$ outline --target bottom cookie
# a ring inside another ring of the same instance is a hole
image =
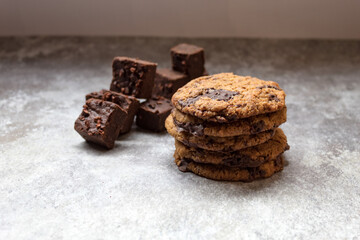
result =
[[[187,171],[192,172],[197,175],[210,179],[214,180],[231,181],[238,181],[249,182],[258,179],[266,178],[270,177],[277,172],[283,170],[284,165],[284,161],[282,155],[279,155],[277,158],[264,163],[257,167],[251,168],[245,168],[229,167],[222,165],[218,165],[198,163],[190,159],[181,159],[175,151],[174,158],[175,156],[175,162],[178,167],[180,171],[187,172]]]

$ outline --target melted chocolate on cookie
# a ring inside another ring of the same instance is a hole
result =
[[[222,164],[229,167],[256,167],[263,163],[263,161],[257,161],[251,158],[250,156],[246,155],[239,155],[237,156],[232,158],[224,159]]]
[[[204,136],[204,126],[201,124],[196,124],[188,122],[184,123],[179,122],[174,119],[174,123],[178,128],[181,131],[185,131],[190,133],[196,136]]]
[[[184,101],[180,100],[179,103],[182,106],[180,107],[185,107],[193,104],[197,101],[202,97],[208,97],[214,100],[224,101],[228,101],[234,97],[235,96],[240,94],[238,92],[221,89],[216,89],[210,88],[208,89],[204,89],[198,96],[194,97],[188,98]]]
[[[178,169],[183,172],[187,172],[188,171],[187,166],[189,163],[193,161],[193,160],[185,158],[182,158],[180,164],[178,165]]]

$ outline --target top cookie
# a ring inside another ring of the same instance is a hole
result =
[[[277,111],[285,107],[285,93],[276,82],[270,81],[266,81],[246,76],[246,77],[234,75],[233,73],[221,73],[215,75],[200,77],[191,81],[181,88],[173,95],[172,100],[173,105],[179,110],[187,114],[195,116],[204,120],[223,123],[235,121],[239,119],[261,114]]]

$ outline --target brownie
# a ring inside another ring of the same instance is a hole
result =
[[[105,101],[109,101],[119,105],[119,106],[127,112],[127,117],[126,115],[125,120],[121,125],[120,134],[128,133],[131,129],[134,118],[140,105],[139,101],[134,97],[125,95],[120,93],[103,89],[104,90],[102,90],[98,92],[93,92],[89,94],[86,95],[86,100],[93,98],[100,99]]]
[[[176,71],[178,71],[187,75],[192,79],[202,76],[205,70],[204,67],[205,60],[204,55],[204,49],[200,47],[193,45],[183,43],[171,48],[172,68]]]
[[[92,98],[97,99],[102,99],[103,97],[104,92],[109,91],[105,89],[103,89],[97,92],[92,92],[86,95],[85,97],[86,101]]]
[[[151,62],[125,57],[115,57],[112,64],[113,74],[113,78],[112,82],[110,86],[110,90],[132,96],[140,98],[151,98],[157,64]]]
[[[83,111],[75,122],[75,130],[87,141],[95,143],[110,149],[114,147],[115,140],[116,140],[119,134],[121,127],[120,123],[124,122],[127,114],[125,110],[121,108],[117,104],[110,102],[97,99],[92,98],[87,100],[85,105],[83,107]]]
[[[172,107],[171,103],[169,99],[161,98],[152,98],[142,103],[137,114],[136,120],[136,124],[141,127],[155,132],[160,132],[165,130],[165,121],[168,115],[170,114]]]
[[[166,98],[171,98],[174,93],[181,87],[185,85],[189,80],[188,76],[182,73],[173,70],[171,69],[164,68],[160,69],[157,69],[156,74],[154,86],[152,95],[155,97],[160,96],[162,96]]]

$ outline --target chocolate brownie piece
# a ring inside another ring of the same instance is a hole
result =
[[[125,118],[124,122],[121,123],[120,135],[129,132],[131,129],[132,124],[135,116],[140,105],[139,101],[134,97],[125,95],[120,93],[103,89],[104,90],[102,90],[98,92],[93,92],[91,93],[86,95],[86,99],[94,98],[112,102],[119,105],[119,106],[127,112],[127,116]]]
[[[205,71],[204,66],[205,61],[204,54],[204,49],[200,47],[193,45],[183,43],[171,48],[172,68],[177,71],[184,73],[192,79],[199,77],[203,75]]]
[[[160,132],[165,130],[165,121],[168,115],[170,114],[172,107],[170,100],[163,98],[152,98],[141,104],[136,118],[136,124],[141,127],[155,132]]]
[[[190,80],[188,76],[182,73],[175,71],[171,69],[163,68],[159,69],[157,69],[156,73],[154,86],[152,95],[155,97],[160,96],[162,96],[170,99],[172,96],[177,90],[178,89],[184,85]]]
[[[108,101],[110,101],[117,104],[123,109],[127,112],[127,114],[123,123],[121,126],[120,130],[120,134],[122,134],[126,133],[130,131],[134,120],[134,118],[139,108],[140,104],[140,103],[135,97],[123,95],[124,94],[114,92],[112,91],[106,91],[104,94],[103,100]]]
[[[92,92],[88,94],[87,93],[85,97],[86,101],[92,98],[97,99],[103,99],[103,96],[104,92],[109,91],[105,89],[103,89],[97,92]]]
[[[149,98],[151,97],[154,81],[157,64],[151,62],[125,57],[115,57],[112,64],[113,72],[113,78],[112,82],[110,86],[110,90],[132,96],[140,98]]]
[[[83,111],[75,122],[75,130],[87,141],[95,143],[103,146],[109,149],[113,148],[116,140],[119,134],[121,127],[120,123],[124,122],[127,114],[125,110],[121,108],[116,104],[111,102],[90,98],[83,107]]]

